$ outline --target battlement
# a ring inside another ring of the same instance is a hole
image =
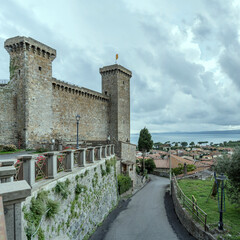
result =
[[[53,78],[52,81],[53,89],[59,90],[71,93],[76,95],[83,96],[94,99],[102,101],[109,101],[109,97],[100,93],[86,88],[80,87],[76,85],[67,83],[67,82],[62,81],[58,80],[55,78]]]
[[[132,76],[132,72],[129,70],[120,65],[116,64],[108,66],[106,66],[102,68],[101,67],[99,71],[101,75],[104,75],[116,73],[121,73],[127,75],[130,79]]]
[[[52,62],[56,57],[56,50],[48,46],[29,37],[18,36],[6,40],[4,44],[5,49],[7,50],[9,54],[16,52],[27,51],[28,51],[43,57],[44,58],[50,59]]]

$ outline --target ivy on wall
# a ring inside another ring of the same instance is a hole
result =
[[[82,235],[86,239],[94,232],[103,219],[101,218],[108,215],[109,211],[115,207],[118,201],[116,188],[117,186],[114,176],[116,175],[116,160],[113,158],[102,163],[91,169],[87,169],[86,171],[71,177],[71,175],[64,181],[58,181],[54,187],[48,191],[40,191],[35,199],[33,196],[28,207],[23,207],[24,217],[26,221],[25,232],[29,240],[34,233],[40,240],[47,239],[51,236],[61,235],[62,234],[69,237],[69,239],[75,239]],[[51,220],[42,224],[41,223],[42,219]],[[53,205],[50,212],[48,209],[51,204]],[[57,199],[57,201],[50,199],[50,194],[52,199]],[[105,210],[105,216],[101,215]]]

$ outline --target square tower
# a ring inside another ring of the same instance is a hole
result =
[[[110,121],[109,126],[109,131],[110,139],[113,143],[117,144],[118,141],[126,142],[130,142],[130,79],[132,76],[132,72],[120,65],[116,64],[115,65],[107,66],[100,68],[100,73],[102,77],[102,93],[110,97],[109,116]]]
[[[17,118],[16,125],[17,134],[21,140],[21,147],[31,147],[31,144],[36,142],[42,139],[46,139],[50,138],[52,130],[52,108],[51,104],[52,100],[52,62],[56,56],[56,50],[31,38],[17,36],[6,40],[5,43],[5,48],[10,55],[10,79],[9,86],[13,89],[16,101],[16,112]]]

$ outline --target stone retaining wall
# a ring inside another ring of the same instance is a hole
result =
[[[25,218],[31,211],[31,203],[37,196],[39,192],[46,191],[48,199],[56,201],[60,204],[59,212],[52,218],[48,219],[44,217],[41,228],[36,235],[31,239],[38,239],[38,234],[43,234],[46,239],[87,239],[88,237],[104,219],[115,206],[117,205],[118,201],[115,170],[115,157],[110,160],[101,160],[84,168],[80,168],[80,170],[69,174],[56,181],[53,181],[32,192],[32,196],[27,198],[22,207]],[[56,185],[62,182],[62,186],[67,186],[65,190],[66,194],[58,193],[56,191]],[[31,225],[26,220],[23,220],[25,232],[31,231]],[[80,189],[80,193],[76,195],[76,188]],[[24,234],[23,239],[27,239],[26,234]]]
[[[173,181],[171,183],[172,193],[172,197],[175,209],[175,211],[179,219],[182,224],[187,230],[187,231],[197,239],[202,240],[217,240],[209,233],[204,231],[203,227],[198,223],[194,222],[193,220],[185,208],[182,207],[176,194],[176,187]]]

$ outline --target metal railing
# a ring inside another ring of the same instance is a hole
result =
[[[206,231],[209,229],[207,225],[207,214],[197,205],[196,201],[192,201],[184,194],[182,190],[179,186],[175,174],[173,177],[173,183],[175,184],[176,188],[176,192],[178,199],[179,197],[180,202],[184,208],[186,208],[192,215],[194,220],[195,220],[203,224],[204,228],[205,232]]]

